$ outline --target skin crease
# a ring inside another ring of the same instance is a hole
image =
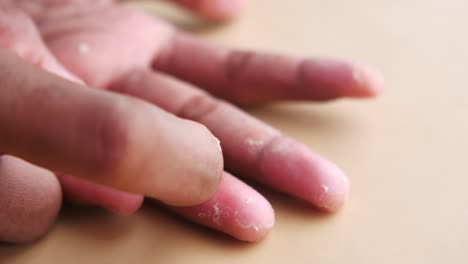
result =
[[[255,180],[281,191],[301,198],[326,211],[335,211],[344,203],[348,191],[348,180],[338,168],[298,143],[284,137],[277,131],[240,111],[231,105],[217,100],[200,90],[198,86],[219,97],[238,103],[258,103],[283,99],[294,100],[322,100],[343,97],[369,97],[378,93],[382,85],[381,77],[376,72],[361,64],[328,60],[304,60],[285,56],[237,51],[212,46],[179,33],[170,25],[139,12],[115,5],[108,1],[64,1],[44,0],[42,5],[31,5],[29,1],[0,1],[0,5],[19,8],[32,17],[37,27],[20,13],[14,16],[0,16],[0,22],[21,28],[14,37],[0,33],[0,44],[5,48],[13,51],[27,61],[63,78],[93,87],[138,97],[176,115],[202,123],[221,141],[227,168],[238,175]],[[226,233],[240,240],[255,241],[262,239],[274,225],[274,214],[270,204],[258,193],[229,174],[225,173],[215,194],[205,203],[195,206],[170,208],[188,219]],[[140,207],[143,195],[126,193],[69,176],[59,176],[66,197],[80,204],[101,206],[120,214],[131,214]],[[233,16],[243,5],[244,1],[219,1],[211,0],[189,1],[179,0],[180,4],[216,21]],[[52,204],[43,210],[44,224],[20,237],[14,237],[0,234],[0,240],[18,242],[34,239],[47,231],[59,208],[61,197],[52,195],[44,204]],[[154,71],[161,71],[184,80],[180,80]],[[259,89],[251,94],[252,83]],[[49,187],[60,193],[60,187]],[[228,7],[219,3],[230,3]],[[0,221],[0,227],[6,225]]]

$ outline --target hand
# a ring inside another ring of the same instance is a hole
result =
[[[281,192],[298,197],[325,211],[335,211],[344,203],[348,192],[348,180],[336,166],[262,122],[248,115],[229,103],[252,104],[283,100],[326,100],[343,97],[373,97],[381,88],[382,82],[379,74],[363,64],[322,59],[302,59],[279,55],[232,50],[207,44],[141,12],[110,1],[71,0],[67,1],[0,1],[5,6],[0,12],[0,77],[3,84],[0,94],[0,151],[5,154],[0,159],[0,240],[16,242],[34,239],[43,234],[55,219],[61,200],[61,191],[55,175],[60,179],[65,197],[79,204],[102,206],[117,213],[130,214],[139,208],[144,196],[158,200],[187,219],[231,235],[241,240],[255,241],[264,237],[274,225],[274,213],[268,201],[253,189],[227,172],[222,172],[223,167],[237,176],[264,184]],[[243,1],[192,1],[178,0],[177,2],[211,19],[225,19],[235,14]],[[229,3],[233,6],[218,6],[217,3]],[[216,138],[221,141],[222,152]]]

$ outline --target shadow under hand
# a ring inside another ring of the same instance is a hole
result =
[[[224,255],[237,254],[243,250],[253,249],[256,245],[238,241],[228,236],[191,223],[175,215],[167,210],[152,202],[146,202],[141,210],[132,216],[117,216],[98,208],[83,208],[68,206],[64,208],[54,229],[42,240],[27,244],[19,245],[0,244],[0,263],[22,263],[26,260],[36,259],[40,263],[42,255],[45,264],[52,255],[56,263],[93,263],[93,259],[107,259],[111,256],[124,256],[131,260],[154,259],[161,263],[172,263],[176,259],[185,263],[190,263],[183,260],[198,256],[202,257],[208,253]]]
[[[309,103],[292,102],[288,103],[281,103],[269,104],[258,106],[249,106],[244,108],[247,112],[267,123],[272,124],[276,127],[281,128],[285,130],[294,132],[299,131],[309,136],[314,136],[314,134],[325,134],[323,133],[338,135],[338,133],[344,133],[346,128],[352,125],[349,118],[346,117],[346,113],[333,111],[334,104],[323,105],[325,104]]]
[[[92,210],[87,210],[76,208],[72,210],[67,210],[63,214],[60,221],[65,227],[70,236],[82,239],[86,239],[88,243],[97,243],[101,246],[103,243],[118,244],[120,240],[125,243],[131,243],[135,239],[139,240],[138,244],[139,250],[156,252],[160,261],[166,255],[169,259],[181,252],[189,253],[194,244],[198,244],[198,246],[215,247],[219,249],[228,250],[239,249],[248,246],[248,243],[244,243],[233,239],[227,236],[192,223],[177,216],[168,210],[149,200],[146,200],[142,208],[135,215],[129,216],[117,216],[98,209]],[[112,245],[111,248],[116,249]],[[141,243],[144,241],[148,243]]]

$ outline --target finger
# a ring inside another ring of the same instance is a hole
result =
[[[300,59],[287,56],[255,52],[237,51],[213,46],[184,34],[176,34],[168,45],[154,61],[155,69],[179,77],[207,90],[215,96],[227,99],[235,103],[246,104],[260,103],[277,100],[327,100],[342,97],[355,97],[359,98],[374,96],[382,89],[383,80],[380,74],[365,64],[327,59]]]
[[[222,156],[217,139],[203,126],[194,122],[180,119],[140,100],[93,89],[88,89],[44,72],[25,62],[8,52],[0,50],[0,78],[3,84],[0,94],[0,150],[60,173],[73,175],[125,191],[146,195],[174,205],[187,205],[200,203],[208,199],[214,192],[223,169]]]
[[[17,158],[5,155],[0,156],[0,241],[7,242],[25,242],[35,240],[42,236],[50,229],[54,222],[61,206],[62,196],[61,189],[57,179],[51,172],[35,166]]]
[[[218,189],[212,198],[208,201],[202,204],[189,207],[169,207],[174,211],[190,220],[200,224],[225,233],[243,241],[255,242],[264,238],[272,228],[274,224],[274,212],[270,204],[263,196],[241,181],[226,172],[222,178]]]
[[[209,19],[216,20],[225,20],[231,18],[239,13],[245,5],[247,1],[245,0],[173,0],[173,1],[190,10],[196,13]]]
[[[348,182],[346,177],[335,165],[309,150],[304,146],[283,136],[276,130],[227,103],[217,100],[200,90],[166,75],[142,69],[134,71],[113,84],[109,89],[142,98],[184,118],[194,120],[205,125],[221,140],[226,167],[230,171],[248,178],[262,183],[282,192],[299,197],[326,211],[335,211],[343,204],[346,199],[348,191]]]
[[[136,212],[142,205],[144,198],[142,195],[124,192],[112,188],[97,184],[74,177],[65,175],[60,175],[59,177],[64,193],[65,198],[75,204],[87,206],[99,206],[119,215],[130,215]]]
[[[21,12],[13,9],[8,10],[4,9],[0,18],[0,27],[3,31],[0,35],[0,46],[14,52],[14,53],[30,63],[42,66],[42,68],[63,78],[78,83],[84,83],[63,67],[51,54],[41,39],[37,29],[32,21],[25,15]],[[67,176],[62,176],[60,179],[66,197],[76,203],[101,206],[110,210],[115,213],[127,215],[132,213],[140,208],[144,196],[122,192],[111,188],[85,181],[81,179]]]

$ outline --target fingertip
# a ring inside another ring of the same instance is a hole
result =
[[[357,91],[357,95],[364,97],[372,97],[376,96],[381,93],[384,87],[384,77],[382,73],[369,65],[365,63],[361,62],[355,62],[352,67],[352,76],[355,83],[355,90]]]
[[[177,121],[172,129],[171,139],[166,142],[169,146],[166,153],[168,162],[166,165],[170,170],[174,169],[174,171],[165,175],[161,176],[159,183],[153,190],[148,190],[147,193],[154,192],[154,197],[166,204],[174,206],[189,206],[203,203],[211,198],[217,190],[224,170],[224,161],[220,141],[204,126],[196,122],[184,119],[177,118]]]
[[[369,65],[361,62],[347,61],[320,58],[306,60],[301,63],[299,69],[299,75],[302,85],[306,87],[308,91],[307,98],[316,98],[324,100],[334,99],[343,97],[362,98],[366,98],[375,96],[380,93],[383,88],[384,82],[383,75],[378,71]]]
[[[317,161],[322,163],[320,170],[323,170],[322,174],[327,175],[321,179],[320,178],[321,183],[319,183],[319,189],[311,192],[311,195],[308,200],[316,206],[320,210],[331,213],[338,211],[346,202],[348,198],[350,188],[349,181],[347,177],[342,170],[337,167],[336,165],[325,159],[321,157],[322,161]]]
[[[217,191],[211,199],[201,204],[188,207],[170,207],[175,211],[180,214],[195,222],[225,233],[239,240],[249,242],[255,242],[264,239],[274,226],[275,218],[274,210],[271,205],[264,197],[249,186],[229,174],[225,173],[222,178],[219,187]]]
[[[227,20],[232,18],[239,14],[241,10],[246,6],[247,0],[197,0],[193,1],[179,0],[175,0],[180,4],[211,20],[218,21]]]
[[[219,198],[223,199],[227,198],[231,200],[234,212],[230,221],[226,221],[224,228],[232,236],[239,240],[247,242],[257,242],[264,239],[267,236],[274,226],[275,222],[275,216],[274,209],[266,198],[246,184],[239,180],[231,176],[233,178],[229,178],[222,183],[234,186],[233,190],[238,189],[230,194],[224,191],[229,187],[221,186]]]
[[[206,149],[206,156],[201,158],[205,158],[207,160],[202,160],[201,163],[206,162],[207,165],[205,174],[200,175],[202,184],[201,185],[201,191],[197,201],[192,201],[192,204],[199,204],[208,200],[215,194],[218,188],[221,181],[224,170],[224,161],[221,144],[220,140],[212,134],[210,130],[206,127],[198,122],[190,121],[195,125],[200,127],[206,135],[207,142],[200,144],[199,148]]]
[[[349,191],[349,182],[345,174],[336,165],[317,154],[311,151],[305,146],[285,137],[280,137],[270,143],[270,144],[264,151],[260,165],[261,171],[264,178],[258,179],[269,186],[302,199],[310,203],[315,207],[326,212],[333,212],[339,209],[346,201]]]
[[[263,240],[270,232],[274,226],[275,220],[275,216],[273,208],[270,204],[266,199],[259,195],[255,200],[252,198],[247,198],[246,203],[250,200],[250,204],[246,204],[244,211],[236,216],[234,220],[235,228],[232,232],[233,236],[242,241],[249,242],[257,242]]]
[[[244,7],[246,3],[246,0],[202,0],[199,7],[200,12],[208,18],[215,20],[223,20],[230,19],[236,16]]]

